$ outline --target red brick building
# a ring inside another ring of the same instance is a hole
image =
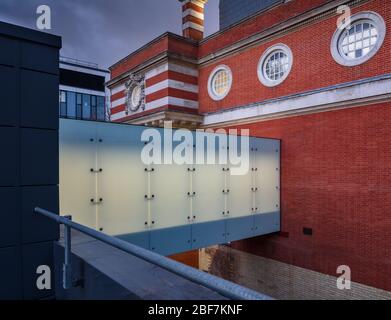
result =
[[[249,253],[318,272],[335,276],[338,265],[348,265],[352,269],[352,281],[391,291],[391,15],[391,2],[387,0],[354,0],[350,1],[306,0],[277,1],[269,7],[208,37],[203,39],[204,0],[184,0],[183,5],[183,36],[166,33],[121,60],[111,67],[111,79],[108,85],[111,92],[111,116],[113,121],[160,126],[166,120],[172,120],[176,126],[218,128],[238,127],[250,129],[253,136],[277,138],[282,140],[282,184],[281,233],[234,243],[233,247]],[[346,4],[351,10],[350,24],[340,24],[343,15],[336,10]]]

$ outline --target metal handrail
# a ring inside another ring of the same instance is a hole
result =
[[[177,275],[208,288],[218,293],[227,298],[235,300],[273,300],[272,298],[252,290],[223,279],[201,271],[140,247],[124,241],[115,237],[107,235],[85,226],[72,221],[70,216],[64,217],[58,215],[54,213],[41,208],[35,208],[34,211],[39,214],[43,215],[65,226],[65,255],[63,284],[65,289],[72,287],[71,268],[71,229],[77,230],[96,239],[116,248],[162,268]]]

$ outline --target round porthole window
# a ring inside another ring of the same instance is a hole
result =
[[[382,17],[375,13],[371,12],[362,12],[351,17],[350,25],[340,28],[338,28],[333,37],[331,45],[331,53],[336,62],[344,66],[352,66],[359,65],[367,61],[375,55],[383,43],[386,31],[385,23]]]
[[[214,69],[209,78],[208,85],[208,90],[210,97],[214,100],[221,100],[225,98],[228,94],[231,88],[232,84],[232,74],[231,70],[228,66],[222,65]]]
[[[288,76],[291,70],[293,62],[293,56],[292,52],[288,46],[282,44],[278,44],[268,49],[262,56],[259,62],[258,67],[258,75],[259,79],[264,86],[271,87],[276,86],[282,83]]]

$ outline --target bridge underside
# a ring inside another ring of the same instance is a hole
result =
[[[146,231],[137,233],[120,235],[118,237],[123,240],[158,253],[164,255],[170,255],[203,248],[214,245],[221,244],[225,244],[231,242],[278,232],[280,231],[280,212],[274,212],[272,213],[258,214],[250,216],[193,224],[163,229]]]

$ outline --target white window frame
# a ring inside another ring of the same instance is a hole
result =
[[[219,65],[212,71],[209,77],[208,82],[208,91],[209,95],[213,100],[218,101],[222,100],[223,99],[228,95],[231,89],[233,80],[232,73],[231,69],[226,65]],[[216,93],[213,87],[213,80],[215,76],[219,71],[224,71],[228,73],[228,87],[225,93],[220,95]]]
[[[293,64],[293,54],[291,49],[286,45],[281,43],[272,46],[265,51],[261,57],[258,64],[257,70],[259,79],[262,84],[267,87],[274,87],[279,85],[285,81],[288,77],[291,71]],[[283,51],[289,59],[288,69],[281,79],[275,80],[270,80],[266,73],[266,64],[269,59],[276,51]]]
[[[351,16],[350,21],[350,25],[353,25],[360,21],[367,22],[373,24],[376,28],[378,32],[378,38],[377,42],[370,52],[366,55],[355,59],[347,57],[341,50],[341,38],[344,34],[347,28],[337,28],[332,38],[331,45],[331,53],[335,61],[340,65],[350,67],[360,65],[366,62],[375,56],[383,44],[384,42],[386,31],[386,27],[384,19],[380,15],[375,12],[365,11],[366,12],[361,12]]]

